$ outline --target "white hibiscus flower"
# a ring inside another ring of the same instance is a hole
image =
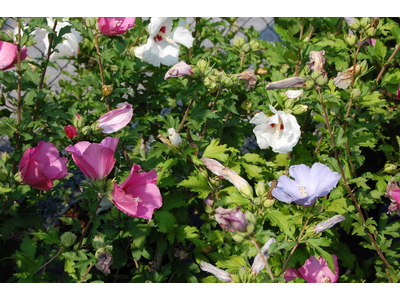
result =
[[[153,17],[148,27],[150,37],[144,47],[137,48],[144,51],[139,53],[142,59],[153,65],[158,67],[162,64],[169,66],[176,64],[179,60],[180,48],[178,44],[182,44],[188,48],[192,47],[194,39],[190,31],[185,26],[185,22],[181,20],[178,27],[176,27],[172,32],[172,20],[176,18],[159,17],[155,18]]]

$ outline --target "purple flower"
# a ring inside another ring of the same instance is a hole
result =
[[[106,252],[102,252],[99,256],[98,261],[95,265],[96,268],[100,271],[106,274],[110,274],[111,273],[110,268],[113,263],[113,259],[110,253]]]
[[[333,188],[335,188],[341,176],[336,172],[331,171],[331,169],[325,165],[320,163],[315,163],[311,168],[303,164],[292,166],[289,169],[290,176],[296,180],[291,179],[285,175],[280,176],[277,187],[272,191],[272,195],[277,199],[283,202],[289,203],[294,202],[303,206],[309,206],[314,204],[317,198],[327,195]]]

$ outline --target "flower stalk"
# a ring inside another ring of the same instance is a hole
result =
[[[261,251],[257,243],[254,238],[253,236],[252,238],[252,242],[256,248],[259,254],[263,260],[264,263],[266,267],[270,277],[273,282],[275,281],[275,279],[273,275],[267,260]]]
[[[359,214],[361,217],[364,225],[366,224],[365,219],[362,213],[360,206],[355,198],[349,185],[347,181],[341,164],[339,158],[337,151],[334,149],[335,156],[342,175],[342,178],[346,187],[348,190],[353,202],[355,205]],[[383,261],[386,266],[385,268],[388,276],[389,281],[392,282],[392,280],[388,272],[387,268],[390,268],[391,266],[388,262],[376,243],[375,239],[374,238],[370,232],[368,228],[366,228],[366,231],[380,257]],[[335,146],[335,143],[332,131],[330,126],[328,117],[325,106],[323,100],[321,96],[320,88],[318,86],[317,89],[319,95],[323,110],[326,124],[328,128],[333,146]]]
[[[95,40],[96,42],[95,44],[98,56],[98,62],[101,75],[102,85],[103,86],[105,86],[105,82],[103,68],[101,61],[100,51],[99,46],[99,42],[98,38],[100,34],[98,32],[95,36]],[[106,104],[108,113],[110,110],[110,106],[107,97],[105,97],[104,96]]]

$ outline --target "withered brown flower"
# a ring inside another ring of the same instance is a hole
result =
[[[266,90],[281,89],[297,87],[301,87],[305,85],[305,83],[306,79],[302,77],[291,77],[278,81],[269,83],[266,87]]]
[[[339,88],[345,89],[349,87],[352,81],[352,76],[354,65],[343,72],[339,72],[337,75],[333,80],[335,86]],[[358,65],[356,65],[355,71],[355,75],[357,75],[360,71],[360,66]]]
[[[254,70],[247,70],[243,72],[238,74],[238,79],[242,79],[246,81],[245,82],[244,87],[246,91],[248,91],[252,88],[254,88],[257,81],[257,78]]]

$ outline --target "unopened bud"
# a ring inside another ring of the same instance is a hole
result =
[[[316,80],[322,73],[319,71],[317,70],[313,72],[311,76],[312,78],[312,79]]]
[[[211,183],[216,187],[219,187],[222,183],[222,179],[220,177],[216,176],[215,176],[211,179]]]
[[[333,116],[337,116],[339,114],[339,110],[336,106],[332,106],[330,112]]]
[[[361,93],[360,89],[353,89],[352,91],[351,89],[350,96],[353,100],[359,100],[361,97]]]
[[[91,127],[89,126],[84,126],[81,131],[83,135],[90,135],[92,131]]]
[[[208,77],[207,76],[204,80],[204,84],[207,88],[211,89],[215,89],[217,88],[217,84],[212,80]]]
[[[113,90],[113,87],[110,85],[103,85],[101,89],[101,92],[104,97],[107,97],[112,94]]]
[[[78,128],[76,129],[81,129],[84,125],[85,121],[84,117],[78,113],[79,114],[76,114],[75,118],[74,116],[73,123],[74,127]]]
[[[193,67],[191,71],[192,71],[193,74],[189,75],[193,78],[201,77],[202,76],[202,72],[200,70],[196,65],[195,67]]]
[[[377,30],[375,29],[377,28],[373,28],[371,27],[367,29],[366,32],[367,36],[370,37],[375,36]]]
[[[275,199],[267,199],[263,202],[263,206],[266,208],[272,207],[275,202]]]
[[[4,163],[8,163],[7,162],[11,157],[11,156],[8,152],[4,152],[1,156],[0,160],[1,159]]]
[[[251,100],[247,99],[246,100],[242,102],[241,107],[242,109],[246,110],[250,110],[252,106],[252,104],[253,104]]]
[[[243,185],[240,189],[240,192],[244,197],[252,199],[253,197],[253,191],[252,187],[248,184],[247,185]]]
[[[371,21],[369,17],[363,17],[360,21],[361,28],[362,26],[364,29],[369,25]]]
[[[323,86],[327,84],[328,82],[328,77],[326,73],[321,74],[318,78],[317,76],[316,82],[318,86]]]
[[[247,44],[244,44],[242,48],[243,52],[248,53],[251,51],[251,47],[249,43],[245,43]]]
[[[242,37],[238,37],[234,39],[233,44],[235,46],[239,48],[241,48],[245,43],[245,39]]]
[[[253,40],[252,39],[249,43],[250,46],[252,51],[256,51],[260,49],[261,47],[261,46],[257,41]]]
[[[66,232],[62,234],[60,238],[61,243],[64,247],[68,247],[74,244],[75,241],[77,237],[74,233],[70,232]]]
[[[197,63],[196,65],[199,69],[202,73],[203,72],[208,68],[209,64],[206,60],[202,59],[200,59]]]
[[[88,28],[89,27],[95,29],[96,27],[97,22],[96,19],[98,18],[92,17],[88,17],[84,18],[85,20],[85,22]]]
[[[295,99],[292,98],[285,101],[285,108],[287,109],[291,109],[293,106],[295,102]]]
[[[389,163],[385,164],[384,168],[383,173],[392,173],[392,171],[394,171],[397,167],[397,166],[393,164],[392,164]]]
[[[315,84],[315,82],[311,77],[309,78],[305,81],[305,85],[304,88],[305,90],[309,90],[313,88]]]
[[[308,106],[306,105],[302,105],[298,104],[300,105],[295,105],[292,109],[292,113],[296,115],[302,114],[303,113],[307,111],[308,110]]]
[[[93,239],[93,240],[92,244],[94,249],[97,250],[100,248],[104,247],[105,242],[103,237],[99,235],[96,235]]]
[[[231,77],[229,76],[224,76],[221,82],[222,86],[225,88],[231,88],[234,84],[234,83]]]
[[[357,39],[355,35],[347,35],[346,40],[347,44],[350,46],[354,46],[356,43]]]
[[[259,181],[256,186],[255,188],[256,192],[256,195],[261,198],[262,197],[263,197],[266,192],[265,185],[264,181]]]
[[[358,31],[359,30],[361,25],[359,20],[357,19],[355,19],[354,22],[353,22],[348,26],[352,29],[356,31]]]
[[[368,65],[366,60],[363,60],[361,64],[356,66],[359,66],[361,74],[363,75],[367,72],[368,68]],[[356,69],[356,73],[358,73],[357,71],[357,67]]]

